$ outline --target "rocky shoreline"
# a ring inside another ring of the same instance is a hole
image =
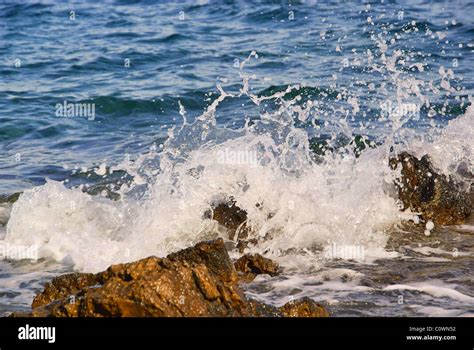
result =
[[[330,313],[322,306],[307,298],[290,302],[279,308],[263,304],[247,298],[239,286],[239,282],[249,280],[248,276],[263,273],[276,273],[278,266],[270,260],[257,255],[243,257],[233,264],[222,239],[199,243],[194,246],[169,255],[165,258],[149,257],[132,263],[112,265],[106,271],[96,274],[76,273],[60,276],[47,283],[43,291],[34,298],[31,313],[15,313],[16,317],[134,317],[183,317],[327,317]]]
[[[125,317],[143,316],[168,317],[326,317],[330,315],[326,307],[306,298],[292,301],[279,308],[252,300],[245,296],[241,284],[252,281],[258,274],[278,275],[282,270],[275,262],[258,254],[246,254],[233,262],[227,250],[237,250],[242,254],[249,245],[255,245],[259,242],[251,238],[250,229],[247,225],[247,213],[230,198],[227,202],[218,204],[203,215],[216,221],[227,230],[229,240],[236,243],[230,246],[221,238],[211,241],[201,242],[192,247],[171,254],[164,258],[150,257],[129,263],[112,265],[105,271],[96,274],[84,273],[73,273],[57,277],[45,285],[44,290],[34,298],[31,312],[14,314],[15,317]],[[390,159],[390,167],[400,175],[395,182],[401,210],[409,209],[420,217],[419,225],[428,227],[432,224],[441,225],[461,224],[471,214],[472,204],[470,194],[462,190],[458,183],[435,170],[428,156],[419,159],[405,152]]]

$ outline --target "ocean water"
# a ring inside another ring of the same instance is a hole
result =
[[[2,313],[28,309],[35,292],[55,275],[75,270],[95,273],[114,263],[131,261],[151,255],[162,256],[205,239],[227,236],[223,229],[204,214],[216,203],[233,198],[238,206],[247,211],[251,237],[260,242],[247,250],[278,260],[285,272],[277,278],[261,276],[244,287],[248,296],[277,305],[305,295],[325,304],[334,316],[474,316],[474,220],[457,227],[416,227],[417,213],[401,212],[392,185],[396,175],[388,168],[388,158],[405,149],[419,156],[428,153],[439,171],[463,182],[468,191],[474,180],[474,107],[470,106],[474,87],[473,56],[474,44],[473,1],[370,1],[226,2],[200,1],[187,3],[118,1],[102,3],[84,1],[68,4],[50,1],[0,5],[0,243],[4,259],[0,261],[0,309]]]

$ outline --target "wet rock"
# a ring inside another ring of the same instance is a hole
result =
[[[420,159],[404,151],[396,157],[390,159],[390,166],[394,169],[400,169],[401,173],[401,177],[396,182],[399,198],[403,204],[403,209],[409,209],[415,212],[419,212],[424,221],[430,220],[439,225],[461,224],[471,214],[471,201],[469,195],[461,190],[461,189],[452,179],[448,179],[445,175],[440,174],[434,169],[427,154]]]
[[[257,245],[259,240],[255,237],[251,238],[251,228],[248,224],[247,212],[236,205],[235,200],[231,197],[226,200],[226,201],[215,204],[212,209],[205,212],[204,214],[204,218],[212,219],[216,221],[227,230],[229,242],[227,242],[228,247],[228,251],[236,249],[242,254],[249,245]],[[256,203],[255,207],[260,210],[264,210],[263,203]],[[271,239],[271,232],[268,232],[263,239],[264,240]],[[276,214],[271,212],[266,214],[269,220]]]
[[[42,293],[38,294],[34,299],[32,303],[33,308],[39,307],[50,303],[55,300],[61,299],[77,293],[87,287],[95,285],[98,283],[98,279],[96,275],[87,273],[73,273],[60,276],[53,279],[52,282],[46,284]]]
[[[249,307],[251,311],[251,314],[256,317],[281,317],[284,315],[283,314],[277,307],[270,305],[265,304],[261,302],[254,300],[249,300]]]
[[[236,239],[234,238],[243,239],[248,236],[248,229],[246,225],[247,217],[247,212],[236,205],[234,200],[230,198],[230,201],[217,204],[212,211],[212,219],[217,221],[221,225],[225,227],[228,231],[230,241]]]
[[[191,248],[172,254],[167,258],[150,257],[132,263],[113,265],[103,272],[94,275],[88,274],[72,274],[56,278],[34,299],[32,316],[57,316],[62,317],[91,316],[173,316],[248,316],[250,311],[247,300],[236,284],[236,273],[222,240],[220,239],[212,242],[202,242]]]
[[[234,264],[236,270],[241,272],[240,279],[247,282],[252,281],[257,275],[262,274],[268,274],[271,276],[275,276],[279,274],[280,270],[278,264],[273,261],[258,254],[246,254],[237,260]]]
[[[212,274],[214,274],[217,278],[227,282],[235,282],[237,277],[235,269],[230,259],[226,248],[222,239],[218,239],[210,242],[200,242],[194,246],[169,255],[168,258],[173,261],[184,261],[193,262],[199,264],[204,264]]]
[[[300,299],[286,303],[285,305],[279,308],[279,310],[282,314],[283,317],[327,317],[330,315],[325,308],[321,305],[306,297]]]
[[[284,312],[276,308],[247,299],[237,284],[237,274],[225,248],[223,240],[219,239],[211,242],[201,242],[195,246],[170,255],[166,258],[149,257],[132,263],[112,265],[106,271],[96,274],[74,273],[58,277],[46,285],[43,291],[36,296],[32,304],[33,310],[28,314],[17,314],[16,316],[62,317],[102,317],[153,316],[210,316],[214,317],[227,316],[285,316]],[[274,268],[265,260],[257,259],[263,270],[273,272]]]
[[[239,253],[243,254],[246,248],[258,245],[260,242],[270,240],[276,236],[281,234],[283,230],[277,229],[271,229],[267,231],[263,237],[254,234],[257,232],[251,230],[253,229],[248,223],[246,211],[238,207],[232,197],[227,202],[221,202],[213,207],[215,208],[204,213],[204,218],[216,220],[217,222],[227,230],[228,238],[231,241],[226,241],[227,250],[232,251],[236,249]],[[271,220],[276,214],[274,211],[265,213],[267,220]],[[258,210],[263,211],[265,210],[263,203],[256,202],[255,206]]]
[[[114,265],[102,273],[95,275],[96,279],[100,281],[99,285],[89,286],[82,289],[75,294],[56,299],[49,304],[37,306],[41,303],[36,302],[30,316],[69,317],[94,317],[165,316],[169,317],[188,316],[248,316],[250,311],[247,300],[235,283],[219,280],[204,264],[191,262],[150,257],[133,263]],[[53,299],[55,295],[49,295],[47,287],[35,300],[46,300]],[[52,282],[57,285],[60,281],[56,280]]]
[[[258,244],[258,240],[255,238],[247,240],[238,240],[238,242],[236,246],[235,247],[241,254],[244,253],[245,249],[249,247],[249,245],[251,245],[255,246]]]
[[[256,317],[328,317],[329,315],[328,311],[321,305],[306,297],[285,303],[286,304],[278,308],[273,306],[267,305],[257,301],[253,300],[249,302],[251,306],[252,312]]]

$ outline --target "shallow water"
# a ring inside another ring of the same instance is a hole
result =
[[[272,279],[262,276],[244,288],[250,296],[277,305],[304,295],[325,303],[333,315],[434,316],[473,316],[474,304],[473,267],[474,221],[458,227],[435,227],[427,237],[424,228],[410,223],[417,220],[416,213],[400,212],[392,184],[395,176],[388,166],[389,156],[406,149],[418,155],[428,153],[439,171],[461,181],[468,190],[474,178],[474,109],[469,106],[474,87],[472,2],[427,2],[353,3],[305,1],[291,4],[243,2],[228,4],[205,2],[183,5],[116,2],[113,6],[86,2],[74,5],[53,4],[0,5],[1,28],[0,105],[0,196],[25,191],[16,202],[0,198],[0,235],[2,247],[34,249],[36,263],[12,256],[0,264],[0,313],[28,309],[33,296],[52,276],[72,270],[97,272],[114,263],[131,261],[151,255],[161,256],[204,240],[227,234],[203,214],[216,203],[231,196],[247,213],[253,237],[261,242],[250,250],[277,260],[285,267],[283,275]],[[59,116],[56,107],[64,102],[93,104],[94,115]]]
[[[426,237],[422,230],[411,228],[407,231],[401,228],[392,231],[387,249],[397,251],[397,258],[376,260],[369,263],[349,262],[344,260],[328,261],[314,271],[302,274],[297,271],[288,271],[280,277],[274,278],[260,276],[246,287],[248,295],[256,299],[279,306],[283,303],[306,296],[325,304],[333,316],[455,316],[474,317],[473,281],[472,274],[474,267],[473,255],[474,247],[474,222],[471,218],[468,228],[445,228],[434,231],[432,237]]]

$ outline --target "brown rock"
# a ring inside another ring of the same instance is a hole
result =
[[[327,317],[330,315],[325,308],[321,305],[316,303],[312,300],[306,297],[298,300],[292,301],[287,303],[283,306],[278,309],[284,317]]]
[[[204,264],[200,264],[162,259],[152,257],[128,264],[114,265],[102,274],[96,275],[98,279],[102,279],[103,283],[95,287],[86,287],[74,295],[60,298],[49,304],[33,309],[32,316],[74,317],[79,316],[86,317],[117,316],[125,317],[134,316],[247,316],[248,312],[247,302],[243,294],[234,283],[226,283],[216,278],[207,268]]]
[[[403,209],[409,209],[415,212],[421,213],[422,219],[426,221],[431,220],[436,224],[442,225],[457,224],[463,223],[466,218],[471,214],[471,200],[467,193],[463,192],[460,188],[454,181],[439,173],[434,169],[427,154],[420,159],[404,151],[395,158],[390,159],[390,164],[393,170],[401,166],[401,177],[396,182],[399,198],[403,204]]]
[[[70,274],[58,277],[46,285],[44,291],[36,296],[33,302],[31,313],[26,315],[22,313],[15,316],[56,317],[95,317],[164,316],[168,317],[189,316],[210,316],[214,317],[229,316],[284,316],[285,312],[274,307],[247,300],[237,284],[236,271],[225,249],[224,242],[221,239],[209,242],[201,242],[195,246],[170,255],[166,258],[149,257],[132,263],[112,265],[106,271],[96,274]],[[245,266],[263,271],[276,272],[275,267],[263,257],[254,257],[247,260],[256,262]],[[303,315],[309,314],[310,305],[298,309],[291,314]]]
[[[326,309],[321,305],[306,297],[289,302],[279,308],[261,303],[254,300],[249,301],[253,314],[258,317],[328,317],[330,316]]]
[[[282,317],[283,315],[281,311],[277,308],[271,305],[268,305],[258,301],[254,300],[249,300],[249,306],[251,310],[251,314],[256,317]]]
[[[250,302],[254,315],[260,317],[328,317],[330,316],[326,309],[321,305],[306,297],[300,299],[289,302],[282,306],[278,308],[258,302],[254,300],[250,301]]]
[[[74,295],[86,287],[92,286],[98,283],[97,275],[85,273],[73,273],[60,276],[53,279],[52,282],[46,284],[42,293],[36,295],[32,303],[33,308],[48,304],[55,300],[67,297],[67,296]]]
[[[168,258],[173,261],[185,261],[204,264],[212,274],[226,282],[231,282],[236,280],[236,272],[230,259],[226,248],[222,239],[220,238],[216,240],[208,242],[200,242],[194,246],[169,255]]]
[[[246,254],[237,260],[234,264],[236,270],[242,273],[240,276],[241,279],[247,282],[252,280],[259,274],[268,274],[271,276],[275,276],[279,274],[279,265],[273,261],[258,254]]]

